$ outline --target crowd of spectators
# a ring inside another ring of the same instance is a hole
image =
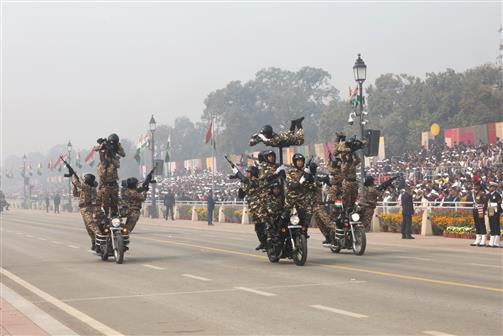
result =
[[[398,174],[401,175],[397,188],[391,188],[385,193],[383,203],[393,205],[399,202],[400,190],[407,184],[412,187],[414,202],[428,202],[433,205],[446,206],[471,206],[473,181],[480,180],[482,188],[486,189],[489,182],[493,181],[499,183],[498,192],[503,191],[503,142],[499,141],[495,144],[486,144],[472,145],[460,144],[450,148],[441,144],[432,145],[430,149],[422,149],[418,151],[404,154],[403,156],[376,162],[368,168],[367,173],[372,175],[378,180],[383,181],[390,177]]]

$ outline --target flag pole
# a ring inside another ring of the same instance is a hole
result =
[[[212,148],[212,173],[212,193],[214,192],[215,182],[216,159],[215,154],[215,127],[214,118],[212,114],[211,116],[212,138],[212,144],[211,142]]]

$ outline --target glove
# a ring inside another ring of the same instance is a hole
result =
[[[310,174],[311,172],[309,168],[307,166],[305,169],[304,167],[304,171],[306,174]]]
[[[258,134],[258,136],[262,141],[266,141],[269,139],[263,134]]]
[[[303,184],[306,180],[307,179],[303,176],[302,176],[299,182],[301,184]]]
[[[236,167],[232,168],[232,172],[235,174],[237,174],[239,170],[237,169],[239,168]]]
[[[280,172],[284,172],[286,170],[286,166],[284,165],[280,165],[282,166],[279,166],[276,170],[274,174],[277,175],[281,174],[280,173]]]

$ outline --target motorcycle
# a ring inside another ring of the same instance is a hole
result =
[[[289,219],[280,220],[278,229],[275,238],[267,242],[266,251],[270,262],[274,263],[279,262],[280,259],[285,258],[292,259],[297,266],[303,266],[307,259],[307,239],[304,227],[305,223],[300,223],[300,219],[295,209],[294,209]]]
[[[337,218],[337,222],[335,234],[332,241],[332,244],[324,244],[323,246],[331,249],[332,253],[338,253],[343,249],[352,250],[354,254],[360,256],[364,254],[366,247],[366,230],[360,219],[360,215],[357,208],[357,210],[349,214],[343,213]]]
[[[110,257],[114,257],[116,264],[122,264],[123,262],[125,253],[128,249],[129,241],[129,233],[127,227],[125,227],[121,217],[117,217],[113,218],[105,218],[101,226],[101,230],[102,234],[97,234],[95,239],[96,247],[96,253],[101,256],[102,261],[106,261]]]

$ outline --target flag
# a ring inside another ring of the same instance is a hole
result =
[[[171,139],[171,135],[169,134],[167,141],[166,147],[165,162],[167,163],[171,161],[170,158],[170,147]]]
[[[141,150],[148,147],[150,144],[150,135],[147,131],[146,133],[142,134],[139,139],[137,143],[137,148],[134,157],[138,164],[140,164],[141,160]]]
[[[42,163],[40,161],[37,167],[37,173],[38,175],[42,175],[42,170],[41,172],[42,167]]]
[[[91,149],[91,150],[88,154],[85,159],[85,162],[91,167],[93,166],[95,161],[94,162],[94,157],[95,153],[94,149]],[[79,159],[80,161],[80,157],[79,155]]]
[[[28,173],[31,177],[33,175],[32,171],[32,167],[30,163],[27,168],[28,172]]]
[[[80,170],[82,167],[82,165],[80,157],[80,153],[77,153],[76,158],[76,165]]]
[[[211,118],[209,122],[208,128],[205,139],[205,144],[208,144],[213,137],[212,134],[212,129],[213,121]]]
[[[350,104],[354,106],[357,106],[358,104],[358,98],[359,100],[358,93],[358,87],[355,87],[353,90],[350,86],[349,89],[349,96]]]
[[[49,169],[47,170],[53,170],[52,161],[53,160],[49,160],[47,168]]]

